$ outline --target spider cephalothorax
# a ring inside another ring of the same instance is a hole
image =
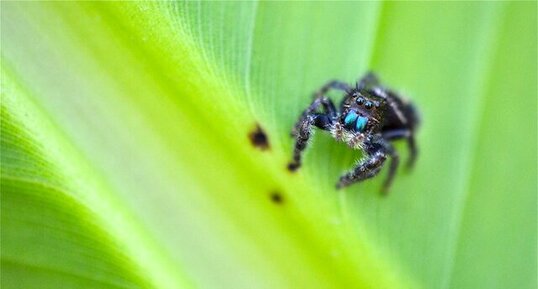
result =
[[[399,139],[406,139],[410,150],[409,167],[413,165],[417,155],[417,150],[414,139],[414,134],[419,122],[418,114],[412,104],[403,100],[398,94],[380,85],[375,74],[369,73],[358,82],[355,87],[350,87],[345,83],[334,81],[330,82],[324,86],[315,94],[315,98],[311,105],[305,110],[292,130],[292,135],[296,140],[293,159],[289,166],[290,170],[297,170],[301,165],[301,153],[305,149],[312,132],[312,126],[328,131],[336,140],[346,142],[352,149],[360,149],[364,151],[365,157],[356,167],[341,177],[337,185],[337,189],[372,177],[378,174],[388,156],[391,159],[387,178],[383,186],[383,191],[387,191],[391,184],[399,162],[399,156],[392,146],[391,141]],[[338,111],[330,99],[324,95],[332,88],[346,92]]]

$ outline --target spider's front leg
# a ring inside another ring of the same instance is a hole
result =
[[[314,93],[314,100],[308,108],[304,110],[299,119],[292,129],[291,136],[296,138],[301,125],[308,116],[312,114],[322,105],[324,112],[330,117],[336,117],[337,112],[334,103],[328,98],[324,96],[330,89],[340,90],[345,92],[349,90],[349,86],[345,83],[333,80],[321,87],[318,91]]]
[[[334,120],[336,117],[336,112],[334,105],[330,99],[323,97],[316,99],[308,109],[304,112],[292,131],[292,135],[296,140],[294,148],[292,163],[291,161],[287,168],[293,171],[298,169],[301,165],[301,161],[302,153],[305,149],[312,134],[312,126],[325,130],[329,130],[332,125]],[[326,113],[317,113],[314,111],[322,104]]]
[[[381,192],[386,193],[391,185],[399,163],[399,157],[391,144],[383,139],[379,139],[374,142],[366,142],[365,144],[367,157],[354,168],[350,171],[341,177],[336,187],[339,189],[375,176],[379,173],[388,156],[390,158],[390,162],[388,175],[383,185]]]
[[[319,89],[314,95],[314,100],[310,106],[302,113],[299,119],[292,129],[291,136],[296,139],[292,161],[288,167],[291,171],[298,169],[301,165],[301,156],[303,151],[305,150],[312,133],[312,125],[322,129],[327,130],[331,127],[334,120],[337,116],[337,112],[334,103],[328,98],[324,96],[330,89],[333,89],[345,91],[349,90],[348,84],[337,81],[331,81]],[[315,113],[321,106],[323,109],[323,113]]]

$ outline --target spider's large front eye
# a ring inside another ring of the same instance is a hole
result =
[[[359,97],[356,101],[356,102],[358,105],[362,105],[364,103],[364,99],[361,97]]]
[[[358,117],[358,114],[353,110],[351,110],[346,116],[344,120],[345,125],[347,126],[351,126],[355,121]]]
[[[355,127],[358,132],[363,132],[363,131],[365,128],[368,121],[368,118],[360,116],[361,117],[358,117],[356,122]]]
[[[371,109],[373,106],[372,102],[368,101],[367,101],[365,105],[365,106],[367,109]]]

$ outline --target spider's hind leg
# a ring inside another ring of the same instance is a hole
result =
[[[410,131],[407,138],[407,142],[410,153],[409,158],[406,165],[408,168],[412,168],[416,161],[418,154],[418,149],[415,140],[415,133],[417,129],[420,125],[421,120],[420,119],[420,115],[418,111],[412,103],[407,103],[404,108],[404,112],[408,120],[408,126]]]
[[[404,128],[405,129],[399,129],[389,130],[382,133],[383,138],[387,141],[391,141],[405,138],[409,151],[409,155],[408,159],[406,163],[407,168],[412,168],[417,158],[418,154],[418,149],[415,142],[414,133],[412,130]]]
[[[369,72],[361,78],[357,83],[356,86],[357,90],[364,89],[370,89],[381,84],[377,76],[372,72]]]
[[[381,191],[382,194],[387,194],[393,181],[398,167],[400,162],[400,159],[398,154],[391,144],[387,142],[386,144],[385,142],[385,150],[384,150],[387,155],[390,156],[390,162],[388,171],[387,176],[382,186]]]
[[[314,95],[315,99],[324,95],[331,89],[339,90],[345,92],[349,91],[351,89],[350,88],[347,83],[342,82],[337,80],[332,80],[320,88]]]

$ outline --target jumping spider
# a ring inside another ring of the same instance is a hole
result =
[[[406,165],[412,168],[417,156],[417,149],[414,138],[416,129],[419,123],[418,113],[412,104],[404,100],[395,92],[380,85],[378,78],[373,73],[369,73],[356,83],[355,87],[350,87],[345,83],[332,80],[315,93],[313,102],[302,114],[291,133],[296,141],[293,154],[293,160],[288,166],[290,170],[297,170],[301,165],[301,154],[305,149],[312,134],[312,126],[328,131],[338,141],[343,141],[353,149],[362,149],[366,156],[359,162],[357,166],[342,176],[335,187],[339,189],[375,176],[379,173],[385,160],[390,156],[390,162],[388,174],[381,191],[386,193],[392,182],[399,163],[399,156],[390,142],[399,139],[406,139],[411,154]],[[324,95],[331,89],[339,90],[345,92],[345,96],[341,103],[338,112],[332,101]]]

